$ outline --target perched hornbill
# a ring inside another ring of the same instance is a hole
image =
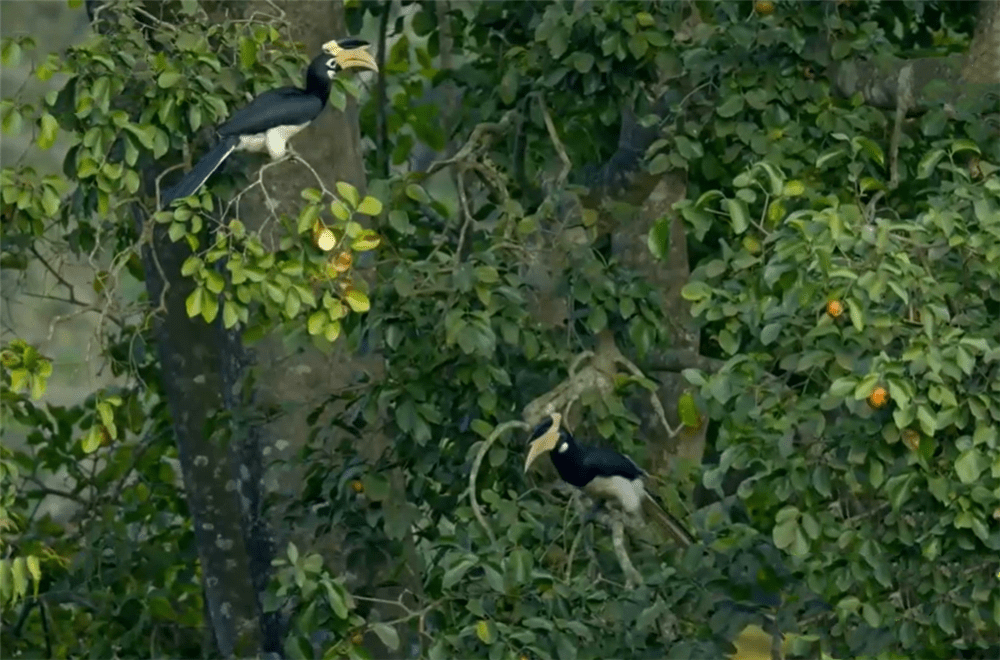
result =
[[[234,150],[268,153],[273,160],[286,155],[288,140],[317,118],[327,104],[333,77],[344,68],[365,68],[377,71],[377,66],[371,54],[366,51],[367,41],[350,38],[323,44],[323,52],[312,61],[307,69],[304,89],[289,86],[265,92],[252,100],[250,104],[237,111],[229,120],[218,128],[219,140],[176,185],[164,191],[161,196],[161,206],[165,209],[173,200],[194,194]]]
[[[627,514],[640,516],[644,513],[655,520],[660,527],[682,547],[690,546],[694,541],[680,522],[664,510],[645,489],[644,478],[647,474],[625,455],[607,448],[585,446],[577,442],[569,431],[560,426],[561,415],[554,413],[535,428],[531,436],[531,443],[524,467],[525,473],[542,453],[549,452],[552,463],[563,480],[597,498],[615,500]]]

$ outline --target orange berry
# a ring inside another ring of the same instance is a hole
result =
[[[843,313],[844,309],[843,305],[840,301],[836,300],[829,300],[826,307],[827,314],[834,318],[839,316]]]
[[[889,398],[887,390],[882,387],[876,387],[874,391],[868,396],[868,404],[874,408],[882,408],[887,402]]]
[[[360,493],[364,492],[364,487],[363,483],[359,480],[355,480],[351,482],[351,487],[356,493]]]

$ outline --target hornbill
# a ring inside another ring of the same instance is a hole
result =
[[[560,425],[562,415],[554,413],[535,428],[530,438],[531,443],[524,467],[525,473],[541,454],[549,452],[552,463],[563,480],[596,498],[616,501],[627,514],[641,517],[643,513],[655,520],[660,527],[683,548],[693,544],[693,539],[680,522],[664,510],[645,489],[644,478],[649,476],[628,457],[612,449],[582,445],[575,440],[571,433]]]
[[[372,55],[365,50],[368,42],[352,38],[326,42],[322,48],[324,52],[312,60],[306,72],[304,89],[289,86],[264,92],[252,100],[250,104],[235,112],[229,120],[218,128],[220,139],[177,184],[161,193],[161,207],[166,208],[173,200],[194,194],[233,151],[267,152],[273,160],[286,155],[288,140],[317,118],[327,104],[334,76],[343,69],[354,68],[379,69]]]

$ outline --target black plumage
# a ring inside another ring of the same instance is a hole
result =
[[[626,513],[633,515],[645,514],[653,519],[673,538],[683,546],[690,545],[694,540],[678,520],[665,511],[645,488],[646,472],[627,456],[609,448],[588,446],[578,442],[569,431],[560,425],[561,417],[556,413],[541,422],[530,436],[531,444],[525,463],[525,472],[541,453],[548,452],[553,465],[563,480],[597,498],[615,500]]]
[[[374,60],[364,49],[368,42],[355,39],[345,39],[338,42],[329,42],[323,46],[324,53],[313,59],[306,71],[304,88],[288,86],[265,92],[256,97],[246,106],[238,110],[217,130],[220,139],[179,182],[161,193],[161,207],[167,207],[173,200],[194,194],[233,151],[266,152],[273,160],[286,156],[288,140],[307,126],[318,117],[327,104],[334,75],[344,68],[359,67],[377,70]]]

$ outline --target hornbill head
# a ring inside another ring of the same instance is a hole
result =
[[[328,64],[331,76],[341,70],[351,68],[363,68],[378,71],[378,67],[373,57],[365,48],[370,44],[366,41],[354,38],[346,38],[339,40],[332,40],[322,45],[322,50],[334,58]]]
[[[534,430],[530,438],[531,443],[524,467],[526,473],[534,461],[543,454],[554,450],[562,439],[568,437],[568,432],[560,426],[561,418],[560,413],[554,413],[547,419],[542,421]]]

